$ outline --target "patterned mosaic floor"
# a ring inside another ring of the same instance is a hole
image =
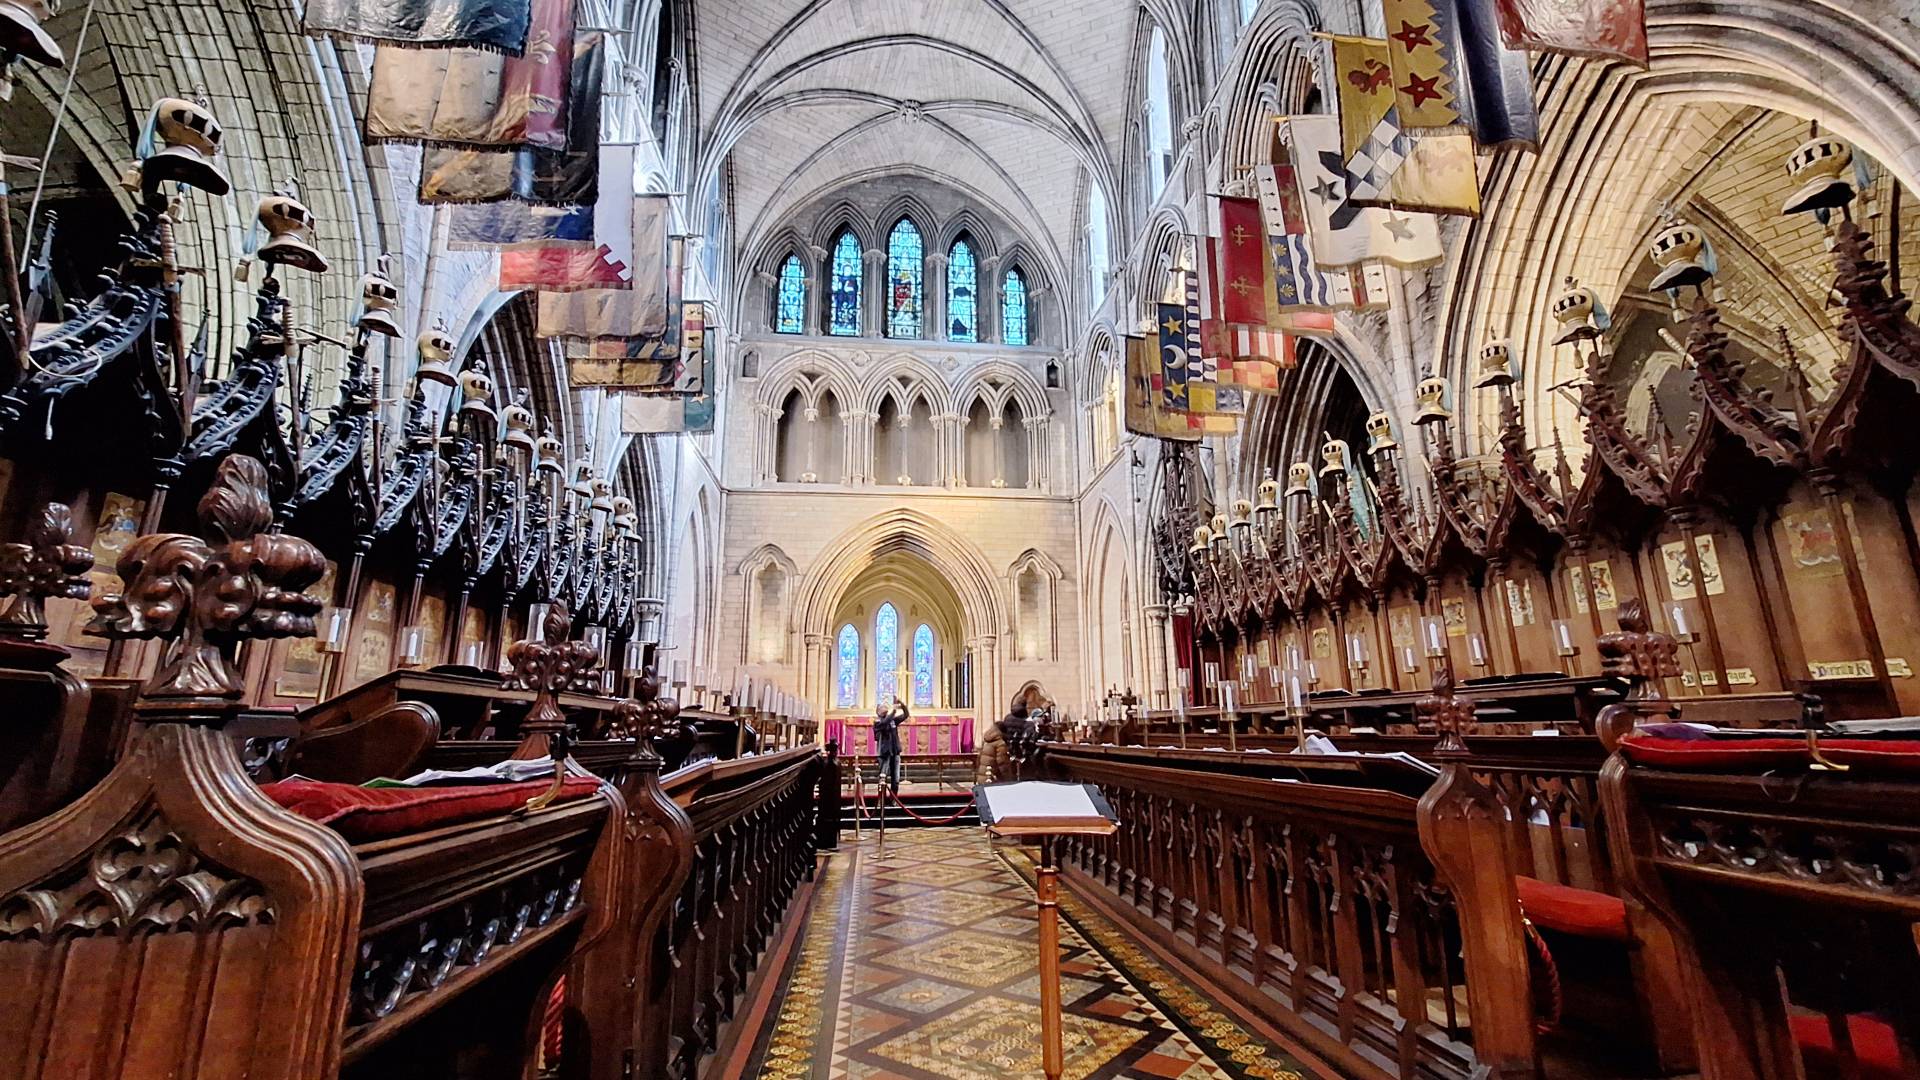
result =
[[[856,843],[848,833],[822,882],[803,938],[794,952],[772,1023],[762,1035],[748,1075],[770,1080],[992,1080],[1040,1077],[1036,921],[1029,865],[1017,849],[993,845],[978,828],[895,830],[882,845],[873,834]],[[1312,1075],[1301,1063],[1252,1037],[1210,999],[1187,987],[1100,916],[1070,899],[1063,905],[1062,948],[1067,1080],[1301,1080]]]

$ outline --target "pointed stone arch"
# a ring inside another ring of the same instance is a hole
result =
[[[923,560],[952,590],[959,603],[962,640],[956,643],[972,654],[977,724],[995,718],[990,703],[999,700],[1003,668],[1000,645],[1007,612],[996,583],[1001,580],[970,541],[931,515],[901,507],[879,514],[843,532],[824,548],[824,555],[808,572],[794,596],[793,625],[809,644],[800,682],[814,701],[830,700],[831,658],[825,644],[839,628],[833,622],[844,596],[866,570],[882,557],[905,555]]]
[[[1059,563],[1046,553],[1030,547],[1008,566],[1005,577],[1008,599],[1009,621],[1007,628],[1009,659],[1018,662],[1051,662],[1058,659],[1058,631],[1060,586],[1066,575]]]

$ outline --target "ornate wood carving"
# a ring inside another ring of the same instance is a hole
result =
[[[86,632],[108,637],[157,638],[166,643],[154,676],[143,690],[142,709],[216,715],[232,710],[242,693],[240,677],[222,647],[247,638],[311,637],[320,604],[302,591],[324,573],[325,561],[310,543],[296,537],[263,532],[272,523],[265,468],[255,459],[237,455],[223,460],[198,510],[203,523],[216,539],[211,543],[185,534],[153,533],[140,536],[127,547],[115,567],[125,590],[93,598],[95,615]]]
[[[1644,600],[1633,596],[1622,602],[1619,615],[1619,630],[1599,637],[1597,644],[1603,673],[1624,680],[1629,688],[1625,699],[1602,709],[1595,719],[1596,733],[1610,751],[1641,722],[1657,718],[1673,718],[1678,711],[1665,694],[1662,680],[1679,677],[1678,644],[1672,636],[1651,629]]]
[[[87,575],[95,563],[90,549],[71,543],[73,531],[71,508],[62,503],[48,503],[29,529],[25,542],[0,544],[0,596],[12,596],[12,600],[0,614],[0,636],[38,641],[45,638],[47,630],[44,602],[47,598],[86,600],[92,588]]]

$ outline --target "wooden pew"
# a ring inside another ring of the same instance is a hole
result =
[[[220,643],[312,634],[317,605],[300,592],[320,575],[321,559],[305,540],[262,532],[271,518],[264,467],[250,458],[224,460],[199,510],[215,545],[181,534],[148,534],[131,544],[117,566],[127,592],[94,600],[96,626],[111,636],[160,638],[160,664],[137,705],[140,728],[110,773],[73,804],[0,837],[0,1077],[329,1077],[333,1076],[520,1077],[529,1071],[548,1000],[569,959],[605,935],[625,809],[617,793],[592,780],[426,793],[433,802],[355,807],[395,796],[337,785],[257,786],[224,728],[240,715],[241,680]]]
[[[1100,785],[1122,820],[1113,837],[1067,843],[1062,862],[1075,887],[1199,969],[1228,992],[1354,1077],[1533,1076],[1534,1040],[1525,951],[1517,920],[1480,900],[1478,877],[1443,873],[1421,849],[1417,797],[1428,776],[1393,762],[1283,763],[1274,755],[1047,744],[1042,761],[1051,776]],[[1311,770],[1312,782],[1277,782],[1289,770]],[[1472,826],[1496,834],[1492,821]]]
[[[692,870],[678,886],[669,916],[653,939],[654,965],[642,987],[643,1011],[650,1026],[646,1053],[634,1075],[693,1080],[709,1057],[726,1049],[742,1034],[735,1012],[764,974],[760,960],[790,914],[804,909],[802,885],[813,879],[823,784],[838,794],[838,775],[818,748],[798,747],[754,757],[689,766],[663,779],[661,787],[691,823],[684,845]]]
[[[1685,988],[1705,1080],[1848,1077],[1879,1080],[1920,1075],[1920,1010],[1913,997],[1920,970],[1914,927],[1920,923],[1920,889],[1914,885],[1920,847],[1920,745],[1823,738],[1822,756],[1851,768],[1844,772],[1814,768],[1804,740],[1789,738],[1739,744],[1731,753],[1727,743],[1667,747],[1654,761],[1655,743],[1633,735],[1602,771],[1601,793],[1614,824],[1621,876],[1628,890],[1669,928],[1684,958]]]

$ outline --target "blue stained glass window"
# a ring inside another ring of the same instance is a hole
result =
[[[892,603],[884,603],[876,613],[874,630],[875,698],[876,704],[886,704],[898,693],[899,641],[899,616]]]
[[[1002,316],[1003,320],[1003,342],[1009,345],[1024,346],[1029,344],[1028,290],[1023,273],[1017,267],[1008,272],[1005,281]]]
[[[957,240],[949,251],[947,313],[949,320],[949,340],[969,342],[979,341],[978,314],[978,270],[974,252],[967,240],[963,238]]]
[[[892,228],[888,242],[888,299],[887,336],[898,338],[917,338],[922,336],[922,314],[924,271],[924,252],[922,236],[910,220],[903,218]]]
[[[829,333],[839,336],[857,336],[860,332],[862,273],[863,262],[860,243],[851,231],[843,231],[835,244],[832,265],[831,303],[829,315]]]
[[[805,275],[803,266],[797,254],[788,257],[781,269],[778,280],[776,332],[786,334],[803,333],[805,306]]]
[[[912,704],[916,707],[931,707],[934,703],[934,633],[927,624],[920,624],[914,633],[912,648],[913,668]]]
[[[835,705],[839,708],[851,708],[858,705],[860,674],[860,640],[858,630],[851,624],[845,624],[839,632],[837,644]]]

